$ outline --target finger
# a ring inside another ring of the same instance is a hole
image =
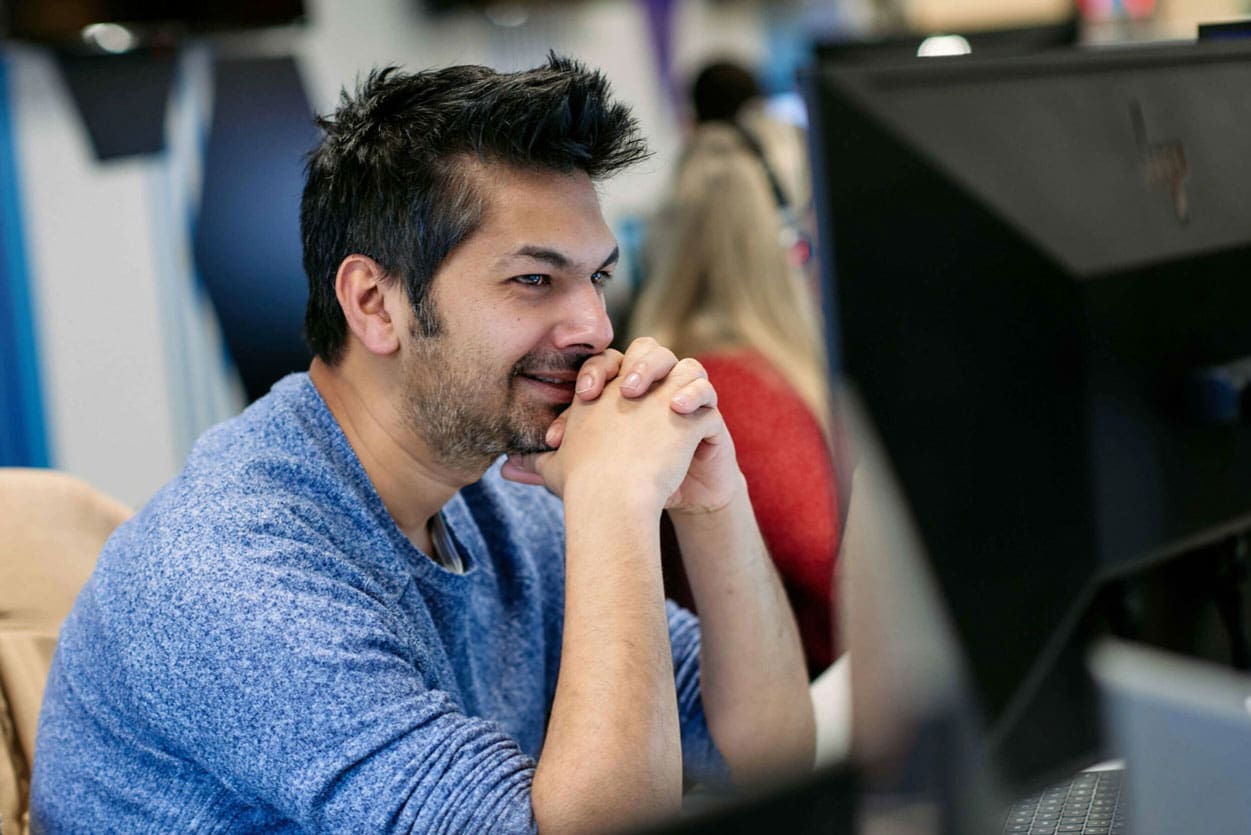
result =
[[[582,399],[589,401],[598,398],[607,382],[617,376],[621,367],[623,355],[619,350],[609,349],[599,354],[588,358],[580,368],[576,384],[576,395]]]
[[[685,358],[677,362],[662,384],[668,388],[671,398],[680,390],[694,382],[708,379],[708,375],[702,364],[692,358]],[[707,396],[707,394],[701,390],[701,396]]]
[[[554,449],[559,447],[563,441],[568,418],[568,410],[560,414],[548,428],[545,437],[545,443],[550,447]]]
[[[715,407],[717,403],[717,394],[715,389],[706,377],[701,377],[683,385],[670,397],[671,410],[680,414],[690,414],[703,407]]]
[[[667,377],[670,382],[680,386],[697,379],[707,379],[708,375],[701,363],[696,359],[688,357],[678,361]]]
[[[507,480],[530,485],[545,486],[545,481],[535,468],[535,455],[509,455],[501,467],[501,476]]]
[[[649,337],[642,337],[633,341],[627,350],[622,360],[620,373],[624,375],[621,385],[621,391],[627,397],[637,397],[646,393],[654,383],[666,377],[678,363],[676,356],[668,349]]]

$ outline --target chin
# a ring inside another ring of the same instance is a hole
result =
[[[513,455],[528,455],[553,451],[555,448],[548,445],[545,440],[547,428],[551,423],[547,423],[540,428],[533,429],[526,431],[515,431],[505,446],[505,453]]]
[[[532,455],[555,451],[556,448],[543,444],[524,443],[511,446],[506,450],[506,454],[511,455]]]

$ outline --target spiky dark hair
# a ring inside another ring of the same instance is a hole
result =
[[[313,352],[331,365],[339,360],[346,338],[346,323],[333,288],[338,267],[349,254],[365,254],[403,281],[422,327],[429,332],[436,327],[426,303],[431,278],[449,253],[479,226],[487,206],[466,160],[569,173],[579,169],[597,181],[646,157],[648,152],[629,108],[612,99],[606,77],[579,62],[551,54],[543,67],[505,74],[480,66],[458,66],[409,74],[394,67],[373,70],[353,95],[344,90],[337,111],[316,121],[326,135],[309,156],[300,220],[309,294],[304,333]]]

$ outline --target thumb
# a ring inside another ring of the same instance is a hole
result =
[[[509,454],[501,468],[501,476],[508,480],[520,483],[541,486],[545,486],[546,482],[539,473],[536,466],[537,455],[529,454]]]

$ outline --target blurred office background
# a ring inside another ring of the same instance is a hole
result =
[[[0,287],[0,466],[55,466],[79,476],[133,505],[141,504],[177,471],[197,435],[238,411],[284,374],[308,366],[300,331],[306,294],[296,223],[304,154],[318,138],[311,115],[333,108],[340,89],[376,66],[394,63],[412,69],[455,63],[482,63],[504,70],[535,66],[552,48],[604,69],[621,97],[634,107],[656,156],[603,187],[605,213],[629,254],[666,189],[685,128],[687,80],[707,60],[730,57],[755,68],[779,115],[803,121],[793,77],[818,43],[1036,26],[1077,20],[1085,44],[1193,38],[1196,24],[1246,16],[1249,0],[922,0],[521,0],[282,0],[230,3],[39,0],[2,0],[0,9]],[[642,276],[627,257],[610,301],[618,319]]]

